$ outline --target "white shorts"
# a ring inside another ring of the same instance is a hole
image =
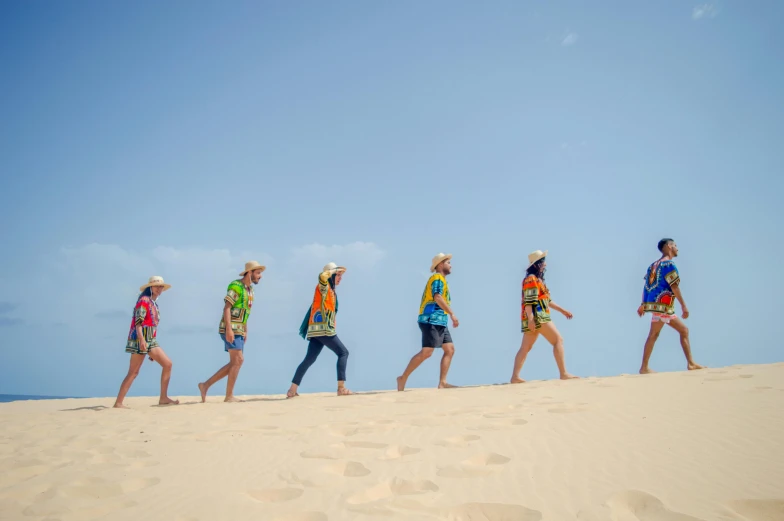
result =
[[[653,312],[651,320],[652,323],[658,322],[662,322],[668,324],[676,316],[673,314],[667,314],[663,313]]]

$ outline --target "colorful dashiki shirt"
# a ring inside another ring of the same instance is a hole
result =
[[[159,309],[157,303],[148,296],[144,296],[139,298],[135,306],[127,342],[126,347],[126,352],[140,353],[139,344],[136,330],[137,326],[141,326],[143,336],[147,343],[148,349],[157,346],[157,328],[160,318]]]
[[[252,286],[246,288],[241,279],[230,282],[224,301],[228,303],[232,306],[230,310],[231,328],[235,335],[246,336],[246,326],[252,307],[254,298],[254,294]],[[219,325],[219,334],[225,334],[226,328],[223,318],[222,318]]]
[[[319,281],[314,293],[313,301],[310,310],[308,321],[306,338],[309,339],[315,337],[332,336],[336,335],[337,296],[330,284],[330,279],[332,275],[327,270],[319,275]]]
[[[651,312],[669,314],[674,314],[675,297],[672,291],[680,282],[679,273],[673,261],[668,259],[656,261],[649,267],[645,276],[645,280],[642,305],[645,312]]]
[[[435,301],[435,295],[442,295],[448,305],[451,305],[451,294],[445,276],[439,273],[434,273],[428,280],[423,293],[419,310],[418,322],[440,326],[447,326],[447,315]]]
[[[544,282],[534,275],[529,275],[523,280],[522,289],[521,319],[522,327],[522,332],[531,332],[526,312],[526,306],[532,306],[534,315],[534,330],[540,329],[543,324],[551,321],[549,305],[550,301],[550,294],[548,289]]]

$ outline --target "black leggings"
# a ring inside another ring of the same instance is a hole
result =
[[[310,339],[306,356],[296,370],[292,383],[299,386],[306,372],[315,361],[325,346],[331,350],[338,356],[337,365],[337,381],[346,381],[346,369],[349,352],[337,336],[331,336],[317,337]]]

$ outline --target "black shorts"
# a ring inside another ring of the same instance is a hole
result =
[[[418,323],[420,329],[422,333],[422,348],[441,348],[444,343],[453,343],[450,332],[447,326],[442,326],[422,323]]]

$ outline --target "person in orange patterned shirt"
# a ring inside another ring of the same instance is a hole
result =
[[[544,281],[547,251],[538,250],[528,255],[529,263],[523,283],[522,307],[521,317],[523,337],[521,346],[515,358],[511,383],[521,383],[525,382],[519,375],[528,353],[530,352],[541,333],[553,346],[553,352],[559,371],[561,380],[578,378],[566,371],[563,339],[552,321],[550,314],[551,308],[561,313],[568,319],[573,318],[573,314],[551,301],[550,293]]]

